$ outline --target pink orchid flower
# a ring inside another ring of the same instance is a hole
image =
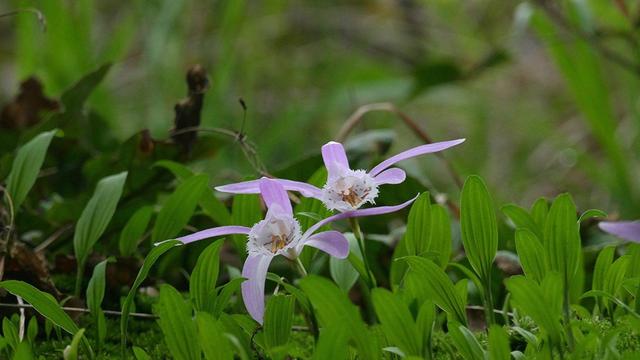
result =
[[[221,226],[200,231],[177,239],[185,244],[209,238],[234,234],[243,234],[248,236],[247,248],[248,256],[243,267],[242,276],[247,279],[241,286],[243,299],[248,312],[257,322],[262,323],[264,311],[264,290],[267,271],[272,259],[276,256],[281,255],[291,259],[297,259],[304,246],[312,246],[340,259],[346,258],[349,252],[349,243],[343,234],[337,231],[315,232],[322,227],[331,222],[348,218],[384,214],[394,212],[404,208],[410,204],[415,198],[397,206],[387,206],[347,212],[331,216],[318,222],[302,233],[299,222],[294,217],[291,204],[284,187],[277,181],[265,177],[258,181],[259,191],[268,209],[265,218],[251,227],[239,226]]]
[[[457,145],[465,141],[465,139],[458,139],[414,147],[389,158],[368,171],[364,170],[351,170],[343,145],[333,141],[326,144],[322,147],[322,156],[328,175],[327,181],[322,189],[306,183],[282,179],[274,179],[288,191],[299,191],[303,196],[316,198],[322,201],[328,209],[343,212],[353,211],[368,203],[374,204],[379,192],[378,187],[384,184],[399,184],[405,180],[406,174],[402,169],[391,166],[401,161],[422,155],[441,151]],[[260,180],[248,181],[216,187],[218,191],[230,193],[260,193],[259,184]]]
[[[640,242],[640,221],[636,220],[637,221],[628,221],[610,222],[604,221],[599,223],[600,229],[610,234],[614,235],[623,239],[635,242]]]

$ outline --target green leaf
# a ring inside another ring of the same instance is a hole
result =
[[[344,293],[335,285],[328,280],[315,275],[310,275],[300,280],[300,286],[307,296],[312,305],[321,324],[325,326],[335,326],[336,323],[345,324],[348,330],[348,335],[354,342],[360,356],[364,359],[379,359],[381,355],[376,337],[371,336],[360,316],[358,308],[350,302]]]
[[[217,198],[213,192],[209,191],[205,191],[199,201],[199,205],[207,215],[220,225],[231,225],[231,216],[225,205]],[[173,173],[175,177],[181,181],[183,181],[194,175],[194,172],[187,167],[179,163],[168,160],[162,160],[155,163],[154,166],[166,168]]]
[[[359,277],[359,273],[354,267],[348,259],[340,259],[333,257],[329,257],[329,268],[331,277],[341,290],[348,293]],[[356,238],[352,233],[346,233],[345,236],[349,242],[350,253],[359,254],[359,251]]]
[[[234,358],[232,350],[223,328],[219,322],[212,316],[209,313],[199,312],[196,315],[196,321],[198,332],[198,336],[204,355],[207,360],[225,360]]]
[[[64,360],[77,360],[79,353],[79,345],[83,335],[86,329],[80,329],[73,337],[71,343],[65,348],[63,353],[64,355]]]
[[[592,290],[604,290],[605,278],[608,270],[612,263],[616,247],[612,245],[613,246],[608,246],[602,249],[599,253],[594,267],[592,283]]]
[[[424,191],[412,205],[408,217],[406,231],[403,240],[408,255],[421,255],[427,252],[429,237],[431,217],[430,193]]]
[[[293,318],[295,307],[295,300],[293,296],[289,295],[277,295],[269,298],[266,306],[264,322],[264,333],[265,343],[268,350],[287,344],[290,336],[293,323]]]
[[[80,330],[73,320],[64,312],[60,306],[50,294],[40,291],[31,285],[21,281],[11,280],[0,281],[0,287],[15,295],[20,297],[33,306],[36,311],[49,320],[69,333],[74,335]],[[87,340],[83,338],[83,345],[87,349],[87,353],[93,356],[93,352]]]
[[[449,334],[460,355],[466,360],[484,360],[485,356],[484,351],[478,341],[470,330],[463,326],[454,322],[449,324]]]
[[[102,328],[107,325],[104,322],[104,315],[101,308],[101,305],[104,298],[106,282],[105,281],[105,270],[107,263],[112,259],[106,259],[95,266],[92,276],[87,287],[86,296],[87,305],[92,315],[96,327],[97,339],[97,351],[100,352],[107,332]]]
[[[175,238],[178,234],[186,225],[194,212],[199,201],[203,193],[208,190],[208,176],[203,174],[195,175],[182,182],[168,198],[158,214],[152,233],[152,242],[156,242]]]
[[[446,312],[456,321],[463,324],[467,324],[465,305],[466,305],[457,292],[452,283],[442,268],[438,266],[432,261],[424,258],[416,257],[405,257],[410,269],[405,280],[407,288],[419,299],[423,301],[429,299],[433,300],[435,304]]]
[[[544,229],[549,209],[548,202],[546,198],[538,198],[534,203],[531,208],[531,215],[540,229]],[[540,239],[542,240],[542,236]]]
[[[581,214],[578,220],[579,223],[582,223],[590,219],[595,218],[605,218],[607,217],[607,213],[601,210],[597,209],[589,209]]]
[[[224,242],[223,240],[218,240],[208,246],[200,255],[192,272],[190,280],[190,296],[194,307],[196,311],[204,311],[212,313],[214,309],[217,294],[216,289],[216,283],[218,278],[219,268],[219,257],[220,249]]]
[[[133,352],[136,359],[137,360],[151,360],[151,357],[142,349],[138,347],[134,346],[133,348]]]
[[[73,242],[79,269],[82,269],[88,255],[99,238],[104,232],[114,213],[118,202],[122,194],[127,175],[127,171],[118,174],[106,177],[100,180],[97,185],[93,195],[84,209],[76,225]]]
[[[507,288],[511,293],[513,303],[515,308],[520,309],[525,314],[531,317],[535,323],[543,329],[551,338],[554,343],[558,344],[562,336],[562,327],[560,322],[561,314],[561,309],[557,309],[555,298],[562,294],[552,294],[546,293],[542,286],[533,280],[522,276],[513,276],[505,281]]]
[[[212,313],[217,319],[221,314],[228,304],[233,294],[239,290],[241,285],[245,280],[244,278],[236,278],[223,285],[221,290],[215,299],[214,308]]]
[[[612,265],[608,268],[605,276],[603,290],[608,293],[617,296],[619,295],[631,258],[629,255],[624,255],[614,261]]]
[[[543,234],[542,229],[536,222],[532,216],[524,209],[514,204],[508,204],[501,208],[502,212],[515,224],[516,229],[523,228],[528,230],[532,232],[538,239],[542,239]]]
[[[349,353],[348,349],[349,329],[346,324],[336,323],[329,326],[327,326],[321,329],[320,336],[314,353],[312,359],[315,360],[323,360],[327,359],[338,360],[346,360]]]
[[[34,360],[35,358],[34,354],[33,353],[31,344],[30,344],[26,341],[22,341],[17,347],[13,357],[12,359],[15,360]]]
[[[171,240],[162,243],[152,249],[146,257],[141,268],[138,273],[134,282],[122,306],[122,313],[120,322],[121,340],[121,357],[125,359],[128,319],[134,297],[139,287],[146,278],[151,268],[160,256],[177,245],[182,245],[178,240]]]
[[[425,350],[427,353],[427,359],[433,359],[432,349],[433,351],[432,340],[432,336],[434,331],[434,327],[436,319],[436,313],[435,304],[430,300],[424,301],[418,312],[416,323],[418,339],[420,340],[420,348]]]
[[[503,327],[495,324],[489,327],[488,336],[488,350],[489,360],[511,360],[511,350],[509,340],[509,336]]]
[[[565,285],[569,283],[576,273],[578,267],[581,248],[576,215],[576,208],[570,195],[568,194],[562,194],[555,199],[552,205],[547,218],[544,231],[544,245],[546,252],[546,258],[549,263],[549,268],[559,272],[562,276]]]
[[[468,259],[471,265],[483,282],[487,282],[490,276],[491,268],[498,246],[498,238],[497,223],[492,200],[486,187],[483,180],[477,176],[470,176],[465,182],[462,192],[461,199],[461,228],[463,245]]]
[[[145,206],[138,209],[131,217],[126,224],[121,233],[119,240],[119,250],[121,255],[125,257],[132,256],[136,251],[139,244],[143,237],[151,219],[153,212],[153,207],[149,206]]]
[[[440,205],[432,204],[431,207],[431,226],[427,250],[427,254],[433,254],[442,268],[446,267],[450,259],[452,248],[451,225],[449,215],[444,207]]]
[[[19,345],[20,341],[17,328],[15,324],[11,320],[9,317],[4,317],[2,320],[2,329],[3,335],[8,344],[12,349],[16,349]]]
[[[198,339],[196,326],[192,318],[192,314],[191,306],[183,299],[181,294],[176,289],[169,285],[165,284],[160,286],[160,294],[156,309],[159,318],[158,322],[163,333],[165,341],[170,352],[173,357],[180,360],[197,360],[201,359],[201,349]]]
[[[29,343],[33,344],[38,334],[38,329],[39,329],[37,317],[34,316],[30,318],[27,328],[27,338],[29,341]]]
[[[234,196],[232,206],[232,224],[237,225],[246,226],[250,227],[254,225],[262,219],[262,213],[260,197],[254,194],[239,194]],[[237,251],[241,254],[246,254],[246,236],[240,235],[233,235],[232,237]]]
[[[544,255],[545,251],[543,245],[533,232],[525,228],[516,229],[515,237],[516,249],[523,269],[526,276],[539,282],[542,280],[546,272],[545,259]]]
[[[413,320],[413,318],[406,304],[395,295],[386,289],[380,288],[374,288],[371,293],[373,305],[377,316],[381,323],[384,333],[392,346],[396,346],[402,350],[405,355],[413,355],[420,356],[422,352],[418,330]]]
[[[46,153],[52,139],[59,130],[55,129],[54,130],[42,133],[37,136],[24,145],[19,149],[13,162],[11,170],[7,178],[7,191],[11,198],[14,211],[18,210],[28,193],[35,183],[39,172],[45,158]]]

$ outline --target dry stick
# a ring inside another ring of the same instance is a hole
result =
[[[432,143],[431,137],[410,117],[405,113],[398,109],[393,103],[388,102],[378,103],[367,104],[360,107],[349,117],[340,130],[335,140],[343,143],[358,123],[359,124],[363,119],[365,114],[375,111],[383,111],[390,112],[398,116],[409,129],[420,139],[427,144]],[[442,153],[435,153],[444,163],[450,175],[453,179],[457,186],[461,189],[463,183],[459,175],[455,170],[453,166]],[[459,218],[460,210],[454,203],[447,199],[447,205],[457,218]]]
[[[0,18],[5,17],[13,16],[17,15],[22,12],[33,13],[36,17],[41,26],[41,30],[44,32],[46,31],[47,27],[46,19],[44,15],[40,10],[33,8],[25,8],[23,9],[19,9],[0,14]]]
[[[18,304],[4,303],[0,303],[0,307],[21,309],[30,308],[30,309],[34,308],[31,304]],[[91,312],[89,309],[72,307],[61,307],[62,310],[70,312],[87,313]],[[130,313],[129,316],[150,319],[155,319],[159,318],[156,315],[144,313]],[[118,311],[108,310],[103,310],[103,313],[107,315],[118,316],[122,316],[122,312]]]
[[[2,249],[0,251],[0,280],[2,280],[4,275],[5,261],[6,257],[10,256],[10,250],[12,246],[12,238],[11,234],[13,229],[15,217],[15,211],[14,207],[13,200],[8,192],[6,188],[0,185],[0,191],[2,191],[7,202],[9,209],[9,225],[6,230],[6,237],[1,245]]]
[[[67,224],[57,230],[44,241],[37,246],[34,250],[34,252],[41,252],[54,242],[61,237],[64,233],[73,228],[73,224]]]

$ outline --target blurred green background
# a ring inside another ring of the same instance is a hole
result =
[[[421,125],[435,141],[465,137],[467,143],[445,153],[461,176],[477,173],[485,177],[498,202],[512,201],[528,206],[535,198],[569,191],[575,195],[579,208],[599,207],[626,217],[640,217],[638,155],[640,52],[638,25],[640,6],[636,1],[540,1],[526,2],[495,0],[373,1],[204,1],[188,0],[112,1],[79,0],[59,1],[9,1],[0,2],[0,13],[27,8],[39,9],[46,20],[46,31],[33,13],[25,12],[0,18],[0,104],[8,103],[17,93],[20,81],[34,74],[42,82],[47,95],[55,98],[85,74],[110,61],[115,65],[90,100],[90,106],[108,122],[111,132],[122,141],[147,127],[155,138],[166,138],[172,125],[174,104],[186,95],[185,72],[192,64],[203,64],[211,78],[211,87],[206,95],[201,125],[239,130],[244,116],[237,99],[242,97],[249,107],[245,130],[267,168],[276,170],[309,154],[316,154],[322,144],[334,138],[345,120],[361,106],[378,102],[391,102]],[[386,112],[367,113],[353,133],[387,130],[373,135],[394,136],[391,153],[422,143],[393,114]],[[238,144],[229,142],[215,158],[199,165],[209,170],[216,184],[256,174],[247,163]],[[437,157],[424,157],[403,163],[410,173],[451,197],[459,193]],[[610,52],[632,63],[624,65],[612,57]],[[554,17],[555,8],[561,8],[561,18]]]

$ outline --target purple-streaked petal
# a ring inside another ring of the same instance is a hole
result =
[[[438,152],[457,145],[465,141],[465,139],[458,139],[447,141],[434,143],[415,147],[400,153],[382,162],[369,171],[369,174],[374,177],[397,162],[421,155],[431,153]]]
[[[292,180],[278,179],[272,179],[279,183],[288,191],[295,191],[306,197],[320,198],[322,192],[321,189],[309,184]],[[215,187],[217,191],[228,193],[243,194],[256,194],[260,193],[259,184],[261,180],[250,180],[252,181],[247,181]]]
[[[308,228],[308,229],[303,235],[303,239],[311,235],[317,230],[328,223],[348,218],[369,216],[376,215],[380,215],[395,212],[400,210],[410,205],[418,196],[401,204],[393,206],[385,206],[375,207],[364,209],[353,210],[334,215],[319,221],[315,224]]]
[[[311,246],[321,250],[336,258],[342,259],[346,258],[349,252],[349,242],[343,234],[337,231],[326,231],[311,235],[311,236],[302,242],[301,246]]]
[[[406,173],[402,169],[396,168],[392,168],[383,171],[374,177],[374,181],[375,181],[377,185],[388,184],[399,184],[403,182],[406,178]]]
[[[245,306],[249,314],[258,322],[262,325],[264,312],[264,290],[267,271],[273,256],[261,255],[250,255],[245,261],[242,272],[242,276],[247,279],[241,285],[242,295]]]
[[[640,221],[630,221],[608,222],[603,221],[599,223],[600,229],[608,233],[627,240],[636,242],[640,242]]]
[[[331,141],[324,145],[323,145],[321,150],[324,163],[328,173],[328,178],[330,179],[335,176],[340,174],[342,169],[349,169],[349,165],[347,157],[343,145],[337,142]]]
[[[276,181],[265,177],[260,180],[259,186],[261,195],[268,209],[274,209],[279,212],[292,215],[293,214],[290,200],[283,186]]]
[[[186,244],[196,241],[219,236],[235,234],[247,234],[251,231],[249,227],[241,226],[222,226],[204,230],[181,237],[176,239]],[[158,245],[159,243],[154,244]]]

